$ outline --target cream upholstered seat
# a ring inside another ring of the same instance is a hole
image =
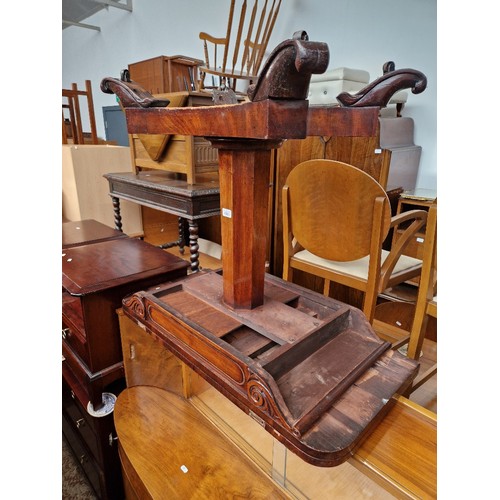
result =
[[[352,276],[363,279],[367,279],[368,275],[370,258],[367,256],[353,261],[341,262],[328,260],[317,256],[306,250],[296,253],[293,259],[300,261],[322,267],[326,270],[330,270],[346,274],[346,276]],[[401,255],[394,268],[394,273],[402,272],[414,268],[420,268],[422,265],[422,260],[405,255]],[[381,256],[381,264],[383,265],[390,252],[382,249]]]
[[[423,261],[404,255],[404,250],[427,220],[427,212],[423,210],[413,210],[391,217],[389,198],[381,185],[366,173],[351,165],[339,161],[319,159],[305,161],[294,167],[288,176],[283,191],[284,279],[292,282],[294,268],[324,278],[324,295],[330,295],[330,282],[335,282],[364,292],[363,310],[369,321],[373,322],[377,297],[382,291],[419,275]],[[407,228],[390,251],[383,250],[382,245],[390,229],[404,224]]]

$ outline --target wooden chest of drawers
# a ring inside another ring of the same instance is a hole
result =
[[[62,225],[62,248],[65,249],[76,246],[80,246],[91,243],[95,243],[112,239],[123,238],[127,237],[126,233],[121,232],[93,219],[87,219],[85,220],[64,222]]]
[[[123,498],[123,488],[113,422],[113,413],[103,403],[104,399],[116,397],[125,386],[119,326],[116,312],[121,306],[122,299],[129,294],[165,281],[173,280],[187,274],[188,262],[140,240],[123,237],[62,249],[62,334],[63,432],[98,496],[103,499]]]

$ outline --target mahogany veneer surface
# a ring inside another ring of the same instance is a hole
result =
[[[102,242],[84,246],[67,249],[63,256],[62,267],[62,276],[63,286],[71,295],[82,295],[103,290],[161,274],[168,273],[176,277],[186,273],[187,264],[183,260],[141,240],[133,239],[121,239]]]
[[[62,249],[93,243],[120,238],[127,238],[126,234],[103,224],[93,219],[87,219],[79,221],[71,221],[62,223]]]

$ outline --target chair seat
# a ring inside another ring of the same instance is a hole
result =
[[[341,262],[328,260],[317,256],[306,250],[303,250],[294,255],[292,262],[295,260],[301,262],[318,266],[326,270],[337,272],[364,280],[368,279],[369,256],[364,257],[353,261]],[[398,261],[393,272],[395,274],[407,270],[417,266],[421,266],[422,261],[418,259],[404,255],[402,255]],[[382,249],[381,260],[382,265],[390,252]]]

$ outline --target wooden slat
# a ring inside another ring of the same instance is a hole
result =
[[[224,312],[268,338],[280,344],[295,342],[320,326],[323,322],[286,305],[271,299],[265,301],[265,305],[258,309],[258,315],[255,310],[232,310],[226,307],[222,300],[222,277],[214,273],[210,273],[193,280],[184,283],[184,289],[199,298],[211,304],[212,307]]]
[[[239,328],[241,323],[220,311],[217,310],[190,294],[184,291],[180,291],[164,296],[161,301],[172,307],[179,313],[184,315],[192,321],[216,336],[221,337]]]

